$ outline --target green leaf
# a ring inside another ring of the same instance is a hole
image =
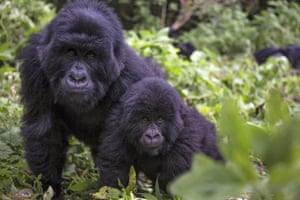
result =
[[[296,117],[288,122],[279,127],[270,134],[269,140],[265,142],[265,147],[262,153],[262,158],[263,160],[269,168],[275,167],[282,164],[292,164],[299,159],[299,153],[300,137],[299,133],[300,127],[300,119]]]
[[[90,188],[94,185],[94,183],[88,180],[80,180],[82,181],[78,181],[75,183],[71,184],[68,188],[73,191],[79,192],[80,191],[84,191]]]
[[[283,100],[281,94],[281,92],[277,89],[271,89],[270,92],[269,96],[266,103],[266,114],[265,119],[270,128],[274,128],[283,123],[284,122],[288,121],[290,118],[288,106]]]
[[[11,148],[5,143],[1,141],[0,142],[0,152],[1,152],[0,156],[0,160],[2,159],[6,159],[9,158],[9,157],[13,152]]]
[[[238,169],[240,169],[245,179],[255,180],[256,176],[253,167],[249,158],[251,147],[249,135],[249,130],[237,111],[238,111],[237,107],[234,104],[234,100],[227,99],[223,104],[220,114],[219,130],[219,134],[225,138],[226,142],[222,143],[221,142],[221,146],[226,158],[231,161],[237,165]]]
[[[158,179],[157,177],[155,184],[155,195],[157,199],[158,200],[162,200],[162,193],[161,195],[159,184]]]
[[[154,196],[154,195],[147,193],[140,193],[142,196],[148,200],[158,200],[157,197]]]
[[[209,158],[201,155],[198,155],[194,157],[195,159],[191,171],[184,174],[178,178],[172,183],[170,188],[172,193],[181,197],[185,200],[205,199],[214,200],[219,200],[226,199],[235,195],[238,196],[245,192],[247,188],[247,184],[241,175],[236,171],[234,166],[217,163]]]
[[[131,191],[136,191],[136,174],[135,170],[133,166],[130,167],[129,176],[129,182],[127,188],[126,186],[126,191],[130,192]]]
[[[93,198],[98,199],[119,199],[119,198],[121,195],[122,194],[121,191],[115,188],[104,186],[100,188],[98,192],[92,194]]]

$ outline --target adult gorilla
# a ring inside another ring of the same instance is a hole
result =
[[[73,135],[91,148],[92,154],[96,154],[98,142],[98,136],[101,131],[104,120],[109,109],[119,98],[128,86],[146,76],[162,76],[163,74],[153,63],[139,56],[125,43],[121,25],[112,10],[104,2],[82,0],[67,4],[56,17],[39,33],[32,36],[27,47],[23,49],[19,56],[22,63],[20,68],[21,80],[21,95],[24,106],[24,112],[22,120],[21,134],[24,138],[25,156],[29,166],[35,175],[43,174],[41,180],[45,190],[51,185],[55,192],[55,199],[62,199],[61,192],[62,171],[66,158],[69,136]]]

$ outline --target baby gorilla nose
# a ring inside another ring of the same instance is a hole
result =
[[[144,144],[149,147],[157,147],[162,144],[163,140],[163,138],[161,134],[158,130],[149,130],[144,134],[143,141],[144,139]]]
[[[162,147],[163,146],[164,138],[161,133],[160,130],[156,129],[148,128],[150,129],[146,130],[140,139],[140,141],[142,149],[143,152],[151,156],[155,156],[159,154]]]
[[[68,76],[68,81],[72,84],[81,84],[86,82],[87,80],[86,76],[84,75],[86,74],[80,73],[70,73]]]
[[[67,81],[69,85],[69,86],[79,88],[84,87],[87,83],[87,78],[85,74],[83,73],[70,73],[68,76]]]

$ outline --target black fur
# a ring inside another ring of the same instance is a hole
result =
[[[51,22],[39,33],[32,36],[27,47],[23,49],[18,58],[23,62],[20,68],[21,80],[21,96],[24,107],[24,112],[22,120],[21,134],[24,138],[25,156],[29,166],[35,175],[42,174],[42,182],[45,190],[50,184],[56,193],[54,199],[62,199],[61,192],[62,171],[66,158],[69,137],[73,135],[90,147],[93,155],[97,153],[98,137],[102,130],[104,120],[111,105],[115,104],[131,84],[147,76],[165,76],[157,65],[139,56],[125,43],[121,25],[113,11],[100,1],[78,0],[65,6]]]
[[[300,70],[300,46],[298,45],[292,45],[288,46],[279,48],[275,47],[268,47],[255,52],[254,56],[258,64],[262,64],[270,57],[285,56],[289,61],[292,67],[293,68],[299,70]]]
[[[192,155],[197,152],[201,152],[216,160],[224,160],[216,144],[215,128],[213,124],[207,120],[194,109],[185,105],[175,90],[166,82],[159,78],[145,78],[131,86],[121,98],[119,104],[115,105],[106,121],[106,127],[104,131],[101,135],[101,143],[99,149],[99,153],[96,159],[97,166],[99,166],[100,174],[100,186],[108,186],[119,187],[118,178],[125,187],[128,183],[128,175],[130,166],[133,164],[137,172],[142,171],[154,182],[158,176],[158,181],[161,188],[166,191],[167,184],[175,177],[190,168],[191,164]],[[158,142],[148,143],[145,147],[143,137],[149,126],[149,120],[152,125],[153,134],[162,135],[164,139]],[[159,119],[158,126],[151,122],[155,119]],[[147,148],[149,143],[151,148]]]
[[[181,55],[183,55],[186,59],[190,59],[191,57],[191,56],[196,49],[196,47],[190,42],[186,42],[184,43],[180,43],[175,45],[179,50],[178,54]]]

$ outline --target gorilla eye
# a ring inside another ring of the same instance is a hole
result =
[[[149,117],[144,117],[146,116],[142,117],[142,120],[145,122],[149,122],[150,121]]]
[[[68,48],[70,49],[67,49],[66,53],[71,56],[76,56],[77,54],[76,49],[72,48]]]
[[[93,51],[89,51],[86,53],[86,57],[91,58],[92,58],[96,57],[96,53]]]
[[[159,123],[163,123],[164,120],[162,116],[159,116],[157,119],[158,124]]]

